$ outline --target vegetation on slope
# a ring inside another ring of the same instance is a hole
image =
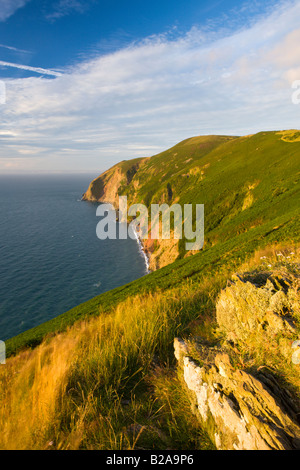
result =
[[[180,287],[188,278],[196,282],[209,275],[216,275],[224,269],[234,269],[260,247],[277,242],[298,242],[300,237],[299,222],[299,206],[300,142],[296,141],[287,142],[282,140],[282,133],[269,132],[241,138],[221,137],[200,137],[188,139],[169,150],[149,159],[122,162],[122,176],[130,171],[129,183],[122,187],[113,188],[112,194],[116,195],[117,190],[138,202],[144,201],[148,203],[163,200],[163,195],[172,193],[172,203],[205,203],[205,243],[204,250],[190,257],[185,258],[184,240],[179,245],[180,256],[175,262],[136,281],[103,294],[55,318],[6,342],[8,356],[24,347],[33,347],[40,343],[46,335],[63,331],[77,321],[109,310],[127,298],[142,293],[153,292],[157,289],[165,291],[172,287]],[[118,165],[107,172],[111,179]],[[140,166],[133,174],[131,164]],[[296,131],[285,131],[284,137]],[[92,185],[98,184],[99,177]]]
[[[140,159],[118,165],[105,173],[98,195],[106,188],[106,197],[127,194],[131,202],[205,203],[205,248],[193,256],[186,257],[183,241],[179,244],[176,261],[136,281],[103,294],[55,318],[12,339],[7,342],[7,365],[0,368],[0,421],[1,425],[0,448],[9,449],[152,449],[204,449],[214,447],[192,413],[181,375],[176,371],[173,350],[173,337],[193,338],[199,335],[211,344],[222,344],[222,337],[216,328],[216,300],[234,271],[253,268],[266,269],[269,264],[280,269],[288,269],[287,255],[292,252],[296,254],[292,261],[297,268],[299,261],[299,188],[300,144],[295,131],[280,133],[264,133],[242,138],[212,137],[188,139],[172,149],[150,159]],[[231,351],[232,362],[254,371],[264,366],[270,368],[294,394],[299,395],[299,381],[297,372],[277,359],[276,347],[262,348],[252,338],[251,349],[242,344]],[[283,261],[277,257],[279,251],[287,256]],[[91,193],[98,184],[96,179],[90,187]],[[258,249],[253,262],[248,263]]]
[[[300,143],[295,130],[284,132],[262,132],[255,135],[240,137],[218,136],[206,136],[190,138],[168,150],[138,163],[134,160],[127,162],[124,169],[124,162],[110,170],[115,179],[113,194],[110,202],[117,204],[117,195],[127,195],[129,204],[144,203],[148,208],[153,203],[183,204],[205,204],[205,250],[221,241],[228,240],[255,227],[260,226],[290,210],[291,203],[296,208],[299,197]],[[185,238],[177,242],[177,251],[173,246],[173,241],[169,243],[152,240],[150,238],[144,242],[151,255],[151,269],[161,267],[187,255],[185,248]],[[87,199],[102,201],[97,188],[106,180],[106,172],[92,183],[86,194]],[[135,169],[129,181],[125,176],[130,166]],[[123,178],[116,178],[116,174],[123,173]]]
[[[222,338],[216,324],[215,308],[221,289],[225,287],[232,270],[224,267],[217,275],[213,272],[195,280],[183,279],[180,286],[145,294],[129,297],[110,310],[86,321],[80,321],[62,333],[47,338],[33,350],[27,350],[7,361],[7,366],[0,368],[0,422],[1,426],[0,449],[142,449],[214,449],[213,445],[192,413],[187,392],[181,374],[176,370],[173,350],[173,337],[178,336],[192,340],[199,335],[211,345],[222,344]],[[300,397],[299,375],[295,365],[278,362],[276,348],[269,349],[266,342],[262,348],[252,347],[248,352],[245,347],[232,349],[231,356],[233,363],[252,372],[267,367],[287,384],[291,384],[291,392]],[[299,276],[299,249],[295,246],[276,246],[258,252],[253,260],[241,267],[244,271],[273,269]],[[299,312],[299,297],[294,307]],[[292,261],[286,257],[293,252]],[[284,257],[278,257],[278,253],[285,253]]]
[[[173,446],[177,448],[207,448],[210,444],[208,439],[198,428],[197,422],[190,412],[188,399],[181,390],[179,378],[167,365],[173,362],[172,345],[174,336],[182,333],[186,325],[210,304],[210,293],[204,288],[196,290],[187,282],[185,289],[171,289],[167,292],[136,296],[126,300],[110,311],[86,322],[79,322],[64,333],[48,339],[32,351],[26,351],[8,360],[7,365],[0,370],[1,393],[0,421],[1,425],[0,448],[9,449],[47,448],[68,449],[84,448],[103,449],[166,448]]]

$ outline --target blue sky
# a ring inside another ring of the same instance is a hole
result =
[[[108,53],[150,36],[168,33],[169,38],[175,38],[189,31],[193,25],[214,28],[227,25],[229,21],[238,24],[244,24],[257,14],[267,11],[273,2],[257,2],[241,9],[241,1],[225,0],[208,1],[190,0],[153,0],[149,1],[139,0],[27,0],[0,0],[7,8],[2,9],[2,20],[0,32],[0,44],[9,46],[16,49],[1,48],[2,60],[15,62],[21,59],[22,63],[45,68],[58,68],[73,64],[84,57],[99,53]],[[9,70],[3,71],[8,76],[16,76],[16,71]],[[27,76],[24,72],[17,76]]]
[[[299,127],[300,107],[292,103],[292,84],[300,78],[300,1],[235,1],[127,0],[0,0],[0,93],[5,88],[5,104],[0,95],[0,174],[13,173],[99,173],[121,160],[153,155],[188,137],[196,135],[215,134],[243,135],[263,130],[278,130]]]

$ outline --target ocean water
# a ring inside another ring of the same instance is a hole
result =
[[[125,284],[147,274],[145,259],[136,240],[99,240],[96,235],[96,226],[100,219],[96,215],[97,204],[81,201],[82,196],[93,177],[88,175],[56,176],[0,176],[0,340],[5,340],[42,323],[103,292]]]

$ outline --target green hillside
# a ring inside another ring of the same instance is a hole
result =
[[[119,192],[147,204],[157,203],[163,200],[169,187],[172,193],[170,203],[175,200],[181,204],[205,204],[205,242],[207,247],[219,240],[228,239],[253,227],[287,212],[292,204],[296,209],[299,197],[300,142],[288,143],[281,140],[281,136],[274,132],[269,132],[243,138],[209,137],[188,139],[169,150],[148,160],[135,175],[130,185]],[[133,184],[138,179],[140,188],[135,194]]]
[[[149,206],[154,203],[205,204],[205,249],[213,245],[261,225],[296,208],[299,200],[300,141],[293,138],[297,131],[287,131],[283,134],[276,132],[263,132],[255,135],[243,137],[213,136],[196,137],[185,140],[168,150],[141,162],[138,168],[133,171],[129,183],[126,175],[135,167],[136,161],[132,161],[132,166],[123,170],[123,163],[117,168],[124,172],[124,177],[114,186],[115,194],[128,196],[129,203],[143,203]],[[184,238],[179,244],[177,256],[181,258],[186,255],[184,247],[185,243]],[[102,175],[92,183],[95,196],[98,187],[102,184]],[[159,258],[160,254],[154,253],[158,246],[154,245],[148,250]],[[160,263],[158,258],[158,267],[167,263]],[[102,200],[96,196],[94,200]]]
[[[187,279],[197,282],[201,279],[237,267],[258,249],[270,244],[286,242],[298,243],[300,237],[299,222],[299,204],[300,142],[294,136],[298,131],[285,131],[284,135],[277,132],[263,132],[252,136],[240,137],[218,136],[195,137],[184,141],[167,151],[148,159],[137,159],[120,163],[94,180],[86,194],[86,199],[102,201],[104,182],[110,187],[110,195],[127,195],[130,202],[142,202],[148,205],[159,202],[205,204],[205,245],[202,251],[190,257],[185,257],[184,240],[179,241],[177,261],[134,282],[101,295],[51,320],[8,341],[7,350],[9,355],[26,346],[36,346],[48,334],[64,330],[78,320],[107,311],[128,297],[145,292],[152,292],[158,289],[165,291],[171,287],[183,285]]]

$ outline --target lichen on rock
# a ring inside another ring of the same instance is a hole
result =
[[[174,347],[182,369],[185,383],[192,394],[193,409],[211,436],[219,450],[284,450],[300,448],[300,429],[297,419],[296,411],[292,402],[289,397],[279,393],[280,388],[275,379],[270,379],[262,373],[260,379],[245,371],[234,368],[231,364],[228,354],[216,350],[214,360],[201,366],[188,355],[188,345],[180,339],[176,338],[174,342]],[[202,346],[202,355],[205,351],[205,346]],[[211,350],[206,353],[211,356]]]
[[[290,361],[291,350],[290,346],[292,341],[296,339],[299,332],[299,327],[297,327],[298,317],[297,309],[299,305],[299,279],[293,275],[282,276],[277,273],[267,272],[254,273],[241,275],[235,275],[229,286],[221,292],[216,307],[216,318],[221,331],[226,335],[227,340],[239,345],[249,348],[255,348],[259,345],[262,349],[265,343],[271,348],[276,349],[285,359]]]
[[[248,273],[234,275],[228,285],[220,294],[216,304],[216,317],[218,324],[218,331],[222,339],[217,346],[211,346],[201,338],[193,337],[186,341],[176,338],[174,342],[175,355],[185,383],[190,392],[192,408],[218,449],[225,450],[285,450],[300,449],[300,408],[299,399],[289,390],[299,388],[299,363],[298,358],[299,336],[299,265],[295,264],[290,270],[282,269],[271,271],[258,270]],[[275,365],[278,372],[283,365],[296,380],[290,383],[291,388],[284,386],[281,375],[268,372]],[[248,368],[243,364],[242,354],[247,357],[250,364]],[[254,366],[257,356],[266,365]],[[231,361],[238,356],[240,363]]]

